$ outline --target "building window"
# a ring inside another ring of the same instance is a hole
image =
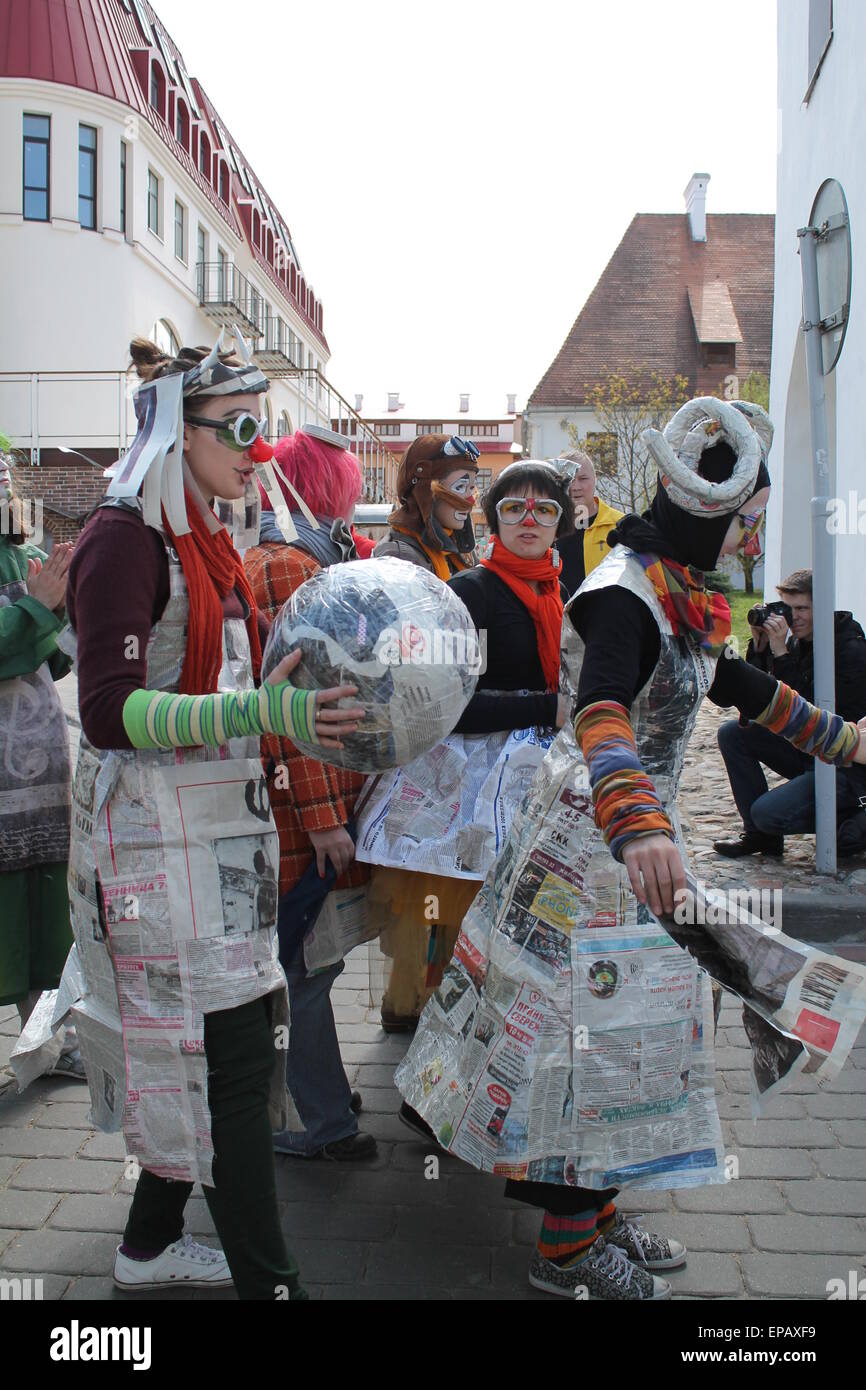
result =
[[[219,197],[227,206],[229,202],[229,175],[228,168],[224,161],[221,161],[219,168]]]
[[[127,232],[127,142],[121,141],[120,146],[120,230],[125,236]]]
[[[48,221],[50,216],[49,199],[50,133],[50,118],[46,116],[29,115],[25,114],[23,120],[23,217],[28,220]]]
[[[82,228],[96,230],[96,177],[97,155],[97,129],[80,123],[79,129],[78,164],[79,187],[78,206],[79,223]]]
[[[479,495],[483,495],[484,492],[489,489],[492,484],[492,468],[480,468],[477,473],[477,490]]]
[[[175,206],[174,229],[174,242],[175,256],[185,264],[187,259],[186,252],[186,210],[180,201],[176,199]]]
[[[715,366],[734,367],[736,363],[736,345],[732,343],[717,343],[707,342],[702,344],[702,350],[703,364],[707,366]]]
[[[211,176],[211,165],[212,161],[210,141],[203,131],[200,135],[199,154],[199,165],[200,171],[206,179],[210,182]]]
[[[470,424],[468,423],[461,428],[461,435],[468,438],[475,437],[499,437],[499,428],[498,424],[492,423],[476,423]]]
[[[399,422],[382,422],[374,426],[375,431],[381,436],[399,436],[401,432],[401,426]]]
[[[226,290],[228,282],[228,257],[224,250],[219,248],[217,254],[217,302],[224,303],[226,299]]]
[[[292,430],[290,420],[287,413],[284,410],[280,415],[277,430],[277,437],[282,438],[292,434]]]
[[[151,339],[159,347],[162,352],[171,357],[176,358],[180,352],[181,348],[180,342],[170,324],[165,319],[159,319],[153,326],[151,333]]]
[[[441,434],[443,430],[442,422],[421,422],[416,424],[415,435],[420,436],[427,434]]]
[[[189,115],[183,102],[178,97],[176,112],[176,137],[179,143],[187,150],[189,149]]]
[[[166,86],[165,77],[158,63],[152,61],[151,66],[150,89],[150,105],[164,120],[165,116],[165,100]]]
[[[161,236],[160,223],[161,182],[158,176],[153,170],[149,168],[147,186],[147,221],[149,230],[157,236]]]
[[[205,282],[205,268],[207,260],[207,235],[203,226],[199,223],[197,230],[197,244],[196,253],[198,296],[202,301]]]

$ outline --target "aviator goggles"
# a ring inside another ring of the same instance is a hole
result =
[[[496,512],[500,522],[509,525],[521,524],[530,513],[538,525],[549,527],[557,525],[562,513],[562,505],[551,499],[540,499],[532,497],[506,497],[499,500],[496,505]]]
[[[218,441],[235,452],[245,452],[260,438],[265,434],[268,428],[268,418],[258,419],[250,413],[242,413],[235,420],[223,421],[188,415],[184,415],[185,422],[194,426],[215,429]]]

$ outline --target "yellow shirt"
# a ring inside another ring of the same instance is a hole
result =
[[[594,500],[598,508],[596,515],[586,529],[584,536],[584,558],[585,574],[588,575],[605,557],[609,552],[607,534],[625,514],[597,497]]]

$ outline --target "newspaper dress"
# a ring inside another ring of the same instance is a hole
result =
[[[76,1001],[72,1012],[86,1066],[95,1123],[107,1131],[123,1129],[128,1153],[160,1176],[212,1185],[213,1153],[204,1044],[204,1015],[268,996],[273,1028],[288,1028],[286,983],[276,953],[278,845],[256,738],[236,739],[224,747],[146,751],[96,750],[82,737],[73,793],[73,819],[69,883],[75,942],[59,992]],[[150,689],[177,692],[185,650],[188,597],[179,558],[167,542],[171,598],[151,633],[147,651],[147,684]],[[227,618],[223,625],[223,662],[217,685],[220,691],[252,688],[253,678],[244,620]],[[270,1115],[274,1131],[286,1127],[285,1050],[275,1046]]]
[[[710,981],[632,894],[625,868],[614,861],[593,818],[588,772],[568,724],[549,749],[524,805],[517,811],[507,841],[464,920],[451,963],[395,1078],[406,1100],[431,1124],[441,1144],[476,1167],[515,1178],[599,1188],[635,1183],[669,1187],[722,1180],[723,1151],[713,1083]],[[584,581],[582,595],[613,584],[629,589],[647,604],[660,630],[660,654],[654,672],[631,708],[640,761],[651,778],[683,848],[675,801],[686,746],[700,702],[713,680],[714,661],[688,638],[676,636],[638,559],[621,545]],[[584,645],[565,615],[562,662],[576,690]]]

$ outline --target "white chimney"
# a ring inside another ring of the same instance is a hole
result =
[[[509,393],[507,396],[507,414],[516,414],[516,393]]]
[[[469,413],[469,393],[460,393],[460,405],[459,409],[461,413]]]
[[[401,409],[400,394],[399,392],[388,392],[388,412],[395,412]]]
[[[363,394],[356,393],[355,398],[355,410],[360,415],[363,408]]]
[[[694,242],[706,242],[706,189],[711,176],[707,173],[694,173],[684,191],[686,210],[689,217],[691,237]]]

